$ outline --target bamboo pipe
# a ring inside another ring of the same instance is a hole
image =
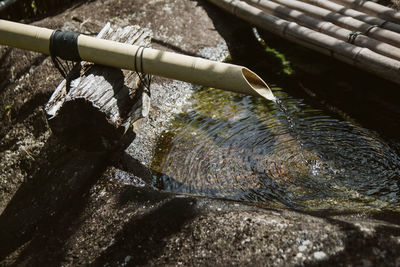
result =
[[[394,22],[395,23],[400,24],[400,12],[393,9],[376,3],[371,1],[349,0],[332,0],[335,2],[342,4],[347,7],[349,7],[371,14],[375,15],[383,19]]]
[[[143,71],[147,73],[210,87],[218,88],[250,95],[260,96],[266,99],[274,101],[275,97],[265,82],[253,72],[246,68],[241,66],[213,61],[205,59],[147,48],[143,49],[134,45],[129,45],[108,40],[100,39],[83,35],[79,35],[77,43],[79,55],[82,60],[88,61],[107,66],[130,70],[135,70],[135,65],[134,63],[138,61],[137,71]],[[49,49],[50,37],[53,31],[49,29],[2,20],[0,20],[0,44],[16,47],[49,55]],[[136,61],[137,54],[141,55],[141,59]]]
[[[210,2],[238,17],[242,19],[291,41],[337,59],[394,82],[400,85],[400,61],[395,60],[376,53],[366,48],[361,48],[327,35],[315,31],[299,25],[294,22],[290,22],[265,13],[261,10],[255,7],[251,6],[244,2],[236,0],[207,0]]]
[[[400,47],[400,34],[377,27],[371,28],[373,25],[369,24],[353,18],[341,15],[319,7],[295,0],[272,0],[275,2],[297,10],[302,11],[316,17],[326,20],[343,27],[363,32],[366,35],[372,38],[383,41],[390,44],[395,46]]]
[[[400,33],[400,25],[380,18],[371,16],[356,10],[350,8],[346,8],[345,6],[326,0],[306,0],[304,1],[329,10],[339,13],[343,15],[352,17],[356,19],[360,20],[372,25],[380,25],[379,27],[399,33]]]
[[[301,25],[339,39],[347,42],[349,36],[352,32],[351,31],[340,27],[329,22],[326,22],[310,16],[303,12],[297,11],[268,0],[244,0],[248,3],[261,9],[266,12],[284,19],[296,22]],[[354,40],[353,44],[359,46],[368,48],[378,53],[395,59],[400,60],[400,48],[375,40],[363,35],[358,35]]]

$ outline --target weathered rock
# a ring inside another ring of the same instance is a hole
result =
[[[131,71],[121,70],[85,62],[86,63],[78,63],[56,89],[45,108],[49,123],[53,133],[68,145],[85,150],[94,151],[110,150],[118,146],[125,147],[131,143],[135,136],[134,129],[134,123],[148,115],[150,104],[149,94],[136,73]],[[136,26],[129,26],[122,28],[115,28],[108,23],[96,37],[128,44],[134,44],[140,46],[148,46],[151,38],[149,31]]]
[[[33,265],[61,265],[71,266],[92,264],[97,265],[120,265],[126,263],[133,266],[142,265],[235,265],[277,266],[312,265],[338,265],[351,263],[355,265],[362,265],[366,260],[375,265],[397,265],[400,260],[398,253],[400,246],[399,238],[400,228],[397,222],[387,222],[358,215],[346,215],[340,216],[309,214],[272,207],[263,207],[251,206],[240,203],[159,192],[145,185],[138,177],[115,168],[109,168],[99,180],[91,186],[85,197],[74,204],[81,207],[78,219],[75,208],[66,208],[53,219],[52,223],[41,226],[26,245],[20,240],[18,249],[3,260],[5,264],[28,262]],[[10,230],[9,226],[1,230]]]
[[[259,206],[220,200],[170,194],[156,190],[150,186],[153,177],[148,168],[158,135],[174,112],[179,112],[192,89],[188,84],[156,78],[153,84],[152,110],[141,126],[150,131],[136,139],[128,151],[131,155],[120,155],[123,160],[113,162],[122,169],[109,167],[108,155],[89,155],[63,147],[52,138],[40,111],[61,79],[48,58],[25,52],[1,48],[1,58],[5,65],[1,65],[1,103],[4,108],[14,102],[8,113],[2,113],[0,147],[1,172],[0,265],[76,266],[81,265],[196,265],[270,265],[274,266],[313,265],[364,265],[399,266],[400,237],[398,213],[389,213],[336,215],[328,213],[307,214],[265,204]],[[37,25],[97,33],[108,19],[120,26],[137,24],[151,28],[154,32],[153,46],[191,54],[201,51],[226,51],[225,38],[231,50],[248,52],[244,40],[248,40],[249,27],[218,12],[202,1],[163,0],[159,1],[130,1],[98,0],[85,3],[76,8],[37,22]],[[171,89],[167,103],[163,89]],[[13,60],[21,57],[25,61]],[[101,167],[91,169],[95,165]]]

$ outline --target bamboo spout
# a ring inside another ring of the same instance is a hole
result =
[[[77,49],[82,60],[88,61],[107,66],[143,72],[164,77],[215,88],[256,96],[260,96],[268,100],[274,101],[275,97],[266,83],[259,77],[248,69],[241,66],[213,61],[201,58],[188,56],[169,52],[120,43],[108,40],[100,39],[83,35],[79,35],[77,39]],[[47,54],[49,54],[50,37],[53,31],[49,29],[2,20],[0,20],[0,44],[6,45]],[[140,59],[136,58],[140,55]]]

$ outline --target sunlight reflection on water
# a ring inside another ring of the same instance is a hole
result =
[[[376,134],[351,122],[335,118],[319,110],[304,104],[301,100],[291,98],[277,88],[274,92],[284,105],[284,109],[271,102],[212,89],[203,89],[196,92],[189,110],[177,116],[170,130],[165,134],[163,152],[158,157],[153,167],[163,174],[156,183],[161,188],[172,192],[196,194],[255,202],[273,201],[292,207],[302,209],[356,209],[393,208],[399,205],[400,158],[395,151]]]

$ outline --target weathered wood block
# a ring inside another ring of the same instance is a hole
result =
[[[45,108],[49,125],[55,135],[65,143],[70,146],[89,151],[109,150],[119,146],[126,146],[135,138],[134,123],[148,115],[150,104],[149,92],[144,88],[138,76],[135,72],[122,70],[93,64],[88,62],[80,62],[69,74],[67,80],[63,80],[55,90]],[[149,46],[151,38],[151,32],[136,26],[128,26],[123,28],[113,27],[108,23],[102,30],[97,37],[135,45]]]

